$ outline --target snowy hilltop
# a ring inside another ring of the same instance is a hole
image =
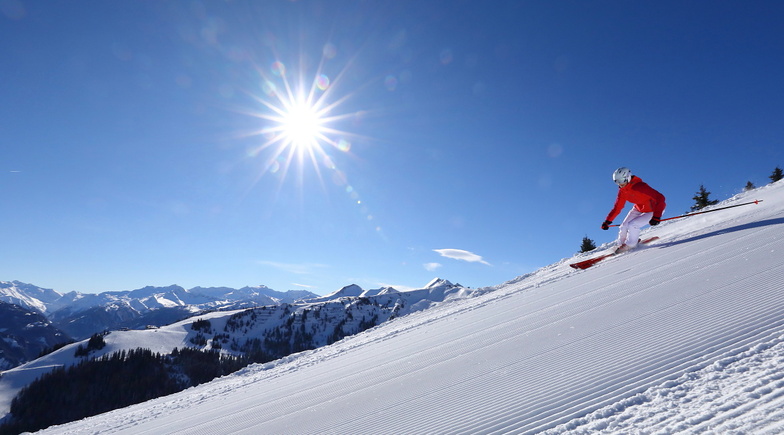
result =
[[[403,316],[319,349],[302,352],[265,364],[252,365],[236,373],[182,392],[47,430],[42,434],[123,433],[509,433],[774,433],[784,431],[784,297],[784,260],[784,181],[732,197],[717,207],[760,199],[762,203],[667,222],[644,233],[660,239],[642,248],[604,261],[585,271],[572,270],[567,264],[607,251],[609,245],[562,261],[504,284]],[[187,331],[159,330],[158,334],[180,334],[182,340]]]

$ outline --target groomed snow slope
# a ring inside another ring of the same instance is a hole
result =
[[[765,202],[668,222],[646,233],[662,238],[649,246],[605,261],[586,271],[573,271],[567,264],[587,256],[565,260],[477,297],[455,301],[396,320],[324,348],[299,354],[275,363],[260,365],[178,394],[48,430],[43,433],[131,433],[135,434],[300,433],[531,433],[535,432],[696,433],[708,430],[718,433],[764,433],[784,431],[784,181],[726,200],[720,207],[762,198]]]

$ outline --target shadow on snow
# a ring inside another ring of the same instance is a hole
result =
[[[784,224],[784,218],[776,218],[774,219],[769,219],[736,226],[703,234],[685,239],[660,244],[659,247],[668,247],[691,242],[724,234],[768,226]]]

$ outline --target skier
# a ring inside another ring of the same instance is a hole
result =
[[[638,237],[642,226],[646,223],[654,226],[659,224],[666,206],[665,197],[660,193],[652,188],[638,177],[633,175],[627,167],[619,167],[613,174],[613,180],[620,187],[614,206],[600,227],[604,230],[608,230],[611,223],[623,209],[627,201],[634,203],[633,207],[620,225],[616,252],[623,252],[634,248],[639,241]]]

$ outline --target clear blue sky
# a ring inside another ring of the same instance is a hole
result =
[[[626,166],[669,198],[665,217],[687,212],[701,183],[719,200],[739,192],[748,181],[764,186],[775,167],[784,165],[784,2],[778,1],[333,1],[56,1],[0,0],[0,280],[18,280],[61,291],[95,292],[177,284],[184,287],[266,285],[276,290],[307,289],[324,295],[352,282],[367,289],[390,285],[401,289],[421,287],[436,275],[473,288],[498,284],[575,254],[584,235],[601,244],[613,240],[616,233],[599,229],[617,193],[610,174],[617,166]],[[321,109],[317,143],[302,142],[282,129],[288,100],[298,101],[303,94]]]

